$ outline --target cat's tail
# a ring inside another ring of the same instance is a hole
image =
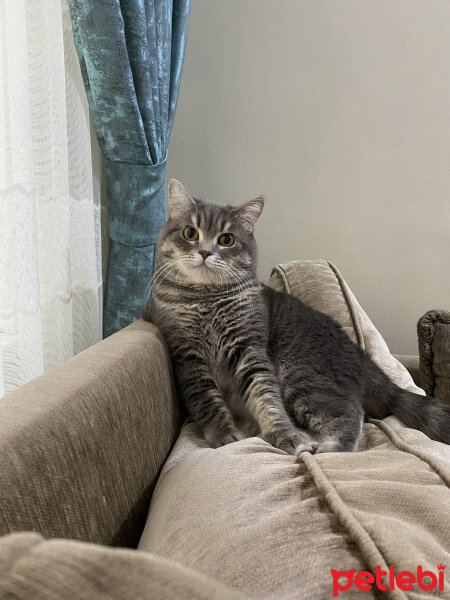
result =
[[[431,397],[413,393],[402,389],[392,382],[387,376],[373,361],[368,360],[368,373],[365,386],[363,407],[369,416],[381,419],[392,414],[400,419],[406,426],[420,430],[432,439],[445,443],[450,445],[450,406],[439,403]]]

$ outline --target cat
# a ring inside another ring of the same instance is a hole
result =
[[[192,418],[201,428],[207,442],[215,448],[257,434],[274,446],[291,454],[353,451],[357,449],[365,414],[378,419],[393,414],[410,427],[420,430],[433,439],[450,444],[450,406],[440,405],[431,398],[405,391],[394,384],[360,347],[353,343],[336,321],[306,305],[296,298],[260,284],[256,276],[257,250],[253,230],[263,208],[264,200],[261,196],[237,207],[216,205],[196,199],[176,180],[171,180],[168,187],[170,214],[158,237],[152,295],[143,315],[161,329],[169,347],[173,363],[177,391]]]

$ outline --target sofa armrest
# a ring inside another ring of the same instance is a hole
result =
[[[179,431],[180,412],[176,399],[168,351],[159,330],[151,323],[140,320],[79,354],[59,367],[6,395],[0,402],[0,535],[16,531],[34,530],[48,537],[70,538],[110,545],[136,546],[143,528],[151,495],[159,473]]]
[[[245,600],[238,591],[227,588],[219,581],[166,557],[136,550],[107,548],[97,545],[58,539],[46,540],[36,533],[17,533],[0,538],[0,598],[15,600],[79,600],[84,599],[137,600]]]

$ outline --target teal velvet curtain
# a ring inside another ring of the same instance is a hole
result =
[[[160,228],[166,219],[166,191],[165,174],[167,147],[176,108],[186,42],[190,4],[190,0],[69,0],[74,37],[95,130],[106,161],[110,246],[104,310],[104,337],[108,336],[139,317],[150,295],[156,239]]]

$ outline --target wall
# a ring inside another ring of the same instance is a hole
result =
[[[272,264],[299,258],[325,258],[336,264],[394,353],[417,353],[415,322],[426,310],[438,307],[450,309],[450,5],[447,0],[281,0],[192,0],[190,27],[181,91],[169,150],[168,177],[178,177],[196,196],[224,203],[239,203],[263,192],[267,205],[256,230],[260,256],[260,278],[267,281]]]

